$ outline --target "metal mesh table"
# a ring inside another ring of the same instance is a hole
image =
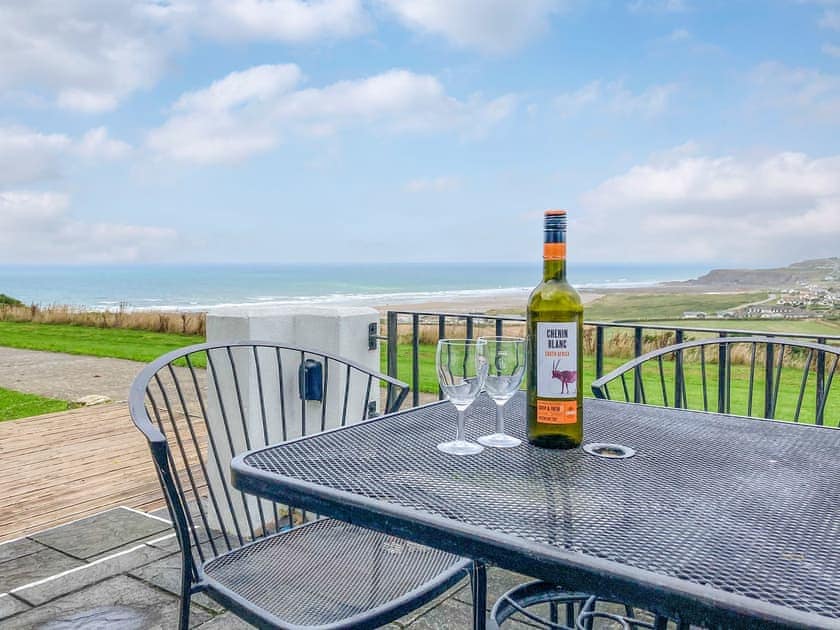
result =
[[[454,432],[455,411],[447,402],[424,406],[343,429],[255,451],[233,460],[234,483],[245,491],[289,503],[585,591],[597,592],[709,627],[840,627],[840,430],[604,401],[586,400],[584,410],[586,442],[616,442],[636,449],[634,458],[607,460],[581,452],[539,449],[526,444],[512,449],[488,449],[476,456],[458,457],[440,453],[434,446]],[[493,402],[481,397],[468,412],[469,437],[493,431]],[[507,407],[509,432],[524,439],[523,398],[520,393]]]

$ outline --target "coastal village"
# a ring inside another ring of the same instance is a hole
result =
[[[807,319],[836,318],[840,317],[840,258],[831,258],[815,261],[808,261],[798,264],[804,266],[809,265],[807,278],[795,279],[789,278],[787,287],[773,289],[765,301],[736,308],[714,312],[696,311],[684,311],[682,319]],[[793,264],[788,270],[796,268]],[[820,277],[814,278],[814,272]],[[767,270],[771,273],[777,270]]]

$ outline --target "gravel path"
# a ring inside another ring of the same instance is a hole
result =
[[[74,355],[0,347],[0,387],[64,400],[73,401],[85,395],[104,395],[115,401],[127,401],[130,384],[145,364],[128,360]]]

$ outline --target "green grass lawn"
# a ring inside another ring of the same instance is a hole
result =
[[[764,383],[762,370],[756,369],[752,394],[752,410],[749,409],[749,366],[734,364],[731,368],[729,412],[738,415],[763,415],[764,401]],[[793,420],[800,388],[802,372],[800,368],[782,368],[775,418]],[[421,392],[436,393],[438,389],[435,367],[435,345],[421,344],[419,348],[419,388]],[[701,367],[699,360],[684,362],[687,404],[690,409],[704,410]],[[664,402],[656,363],[650,363],[643,368],[642,378],[648,404],[660,405]],[[717,411],[718,405],[717,395],[718,373],[716,364],[706,364],[706,404],[710,411]],[[806,387],[800,414],[800,422],[813,422],[815,407],[815,380],[812,374]],[[411,348],[410,344],[401,344],[398,349],[398,378],[412,384],[412,363]],[[832,426],[840,425],[840,387],[833,387],[825,408],[825,423]],[[584,396],[591,396],[590,386],[595,377],[594,356],[585,355],[583,365]],[[666,391],[669,403],[673,403],[674,387],[674,362],[666,359],[663,363]],[[604,357],[604,373],[621,366],[627,359],[612,357]],[[611,397],[623,399],[622,385],[618,380],[610,389]],[[381,355],[381,370],[386,371],[386,346],[384,343]],[[627,378],[628,388],[632,399],[634,385],[632,373]]]
[[[591,321],[620,321],[640,319],[648,319],[653,315],[659,318],[680,318],[685,311],[714,312],[731,309],[749,303],[756,302],[766,299],[768,295],[765,291],[754,293],[718,294],[690,293],[686,294],[666,293],[657,294],[613,293],[606,295],[585,306],[585,319]]]
[[[0,322],[0,346],[59,352],[74,354],[127,359],[143,362],[148,362],[167,352],[184,346],[204,342],[203,336],[151,332],[135,330],[51,324],[7,322]]]
[[[72,404],[65,401],[41,397],[36,395],[0,388],[0,421],[15,419],[55,412],[64,411],[72,407]]]

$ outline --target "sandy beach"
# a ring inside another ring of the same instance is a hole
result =
[[[373,306],[382,312],[391,310],[443,312],[462,313],[485,313],[522,314],[526,309],[527,295],[520,296],[488,295],[479,297],[466,297],[444,300],[413,302],[403,302],[387,304],[377,304]],[[602,297],[603,293],[587,292],[579,292],[584,305]]]

